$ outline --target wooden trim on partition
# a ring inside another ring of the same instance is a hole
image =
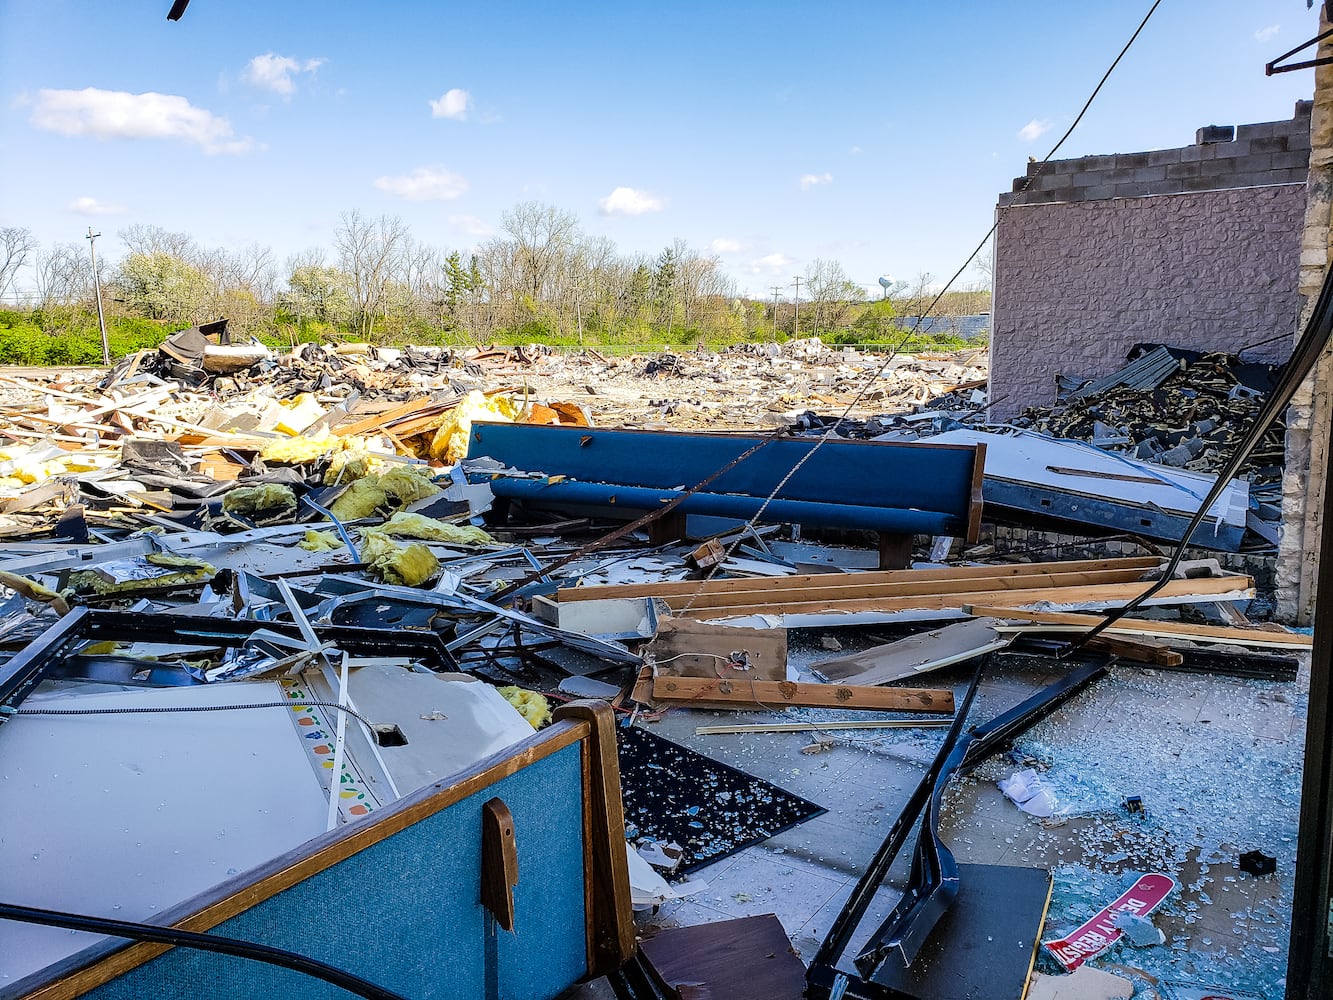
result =
[[[974,462],[966,534],[964,540],[966,544],[974,544],[979,540],[984,500],[983,495],[984,468],[987,445],[983,442],[976,444],[976,454]]]
[[[809,590],[814,587],[856,582],[863,586],[909,582],[916,583],[970,579],[1020,578],[1046,573],[1098,573],[1138,569],[1141,573],[1160,567],[1164,561],[1155,557],[1129,557],[1121,558],[968,566],[939,569],[917,569],[862,572],[846,574],[808,574],[757,579],[752,578],[578,587],[559,589],[556,594],[558,601],[573,601],[618,598],[688,596],[753,590],[760,586],[769,590]]]
[[[604,701],[578,700],[559,707],[553,715],[557,720],[570,719],[586,722],[590,728],[589,738],[584,742],[584,758],[589,771],[584,797],[585,829],[591,836],[585,843],[585,870],[591,905],[588,910],[589,976],[605,975],[619,968],[633,956],[637,947],[626,848],[625,828],[614,712]]]
[[[556,722],[548,728],[469,767],[450,778],[413,792],[363,820],[328,832],[267,863],[196,896],[159,915],[159,924],[195,932],[206,932],[250,908],[470,796],[567,747],[590,738],[594,727],[579,718]],[[143,942],[125,944],[113,941],[90,947],[29,978],[55,973],[58,979],[28,988],[22,1000],[69,1000],[110,981],[169,950],[172,946]],[[23,988],[23,980],[12,985]]]

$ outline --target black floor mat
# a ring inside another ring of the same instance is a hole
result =
[[[626,832],[633,839],[644,837],[680,844],[685,853],[674,875],[683,875],[768,838],[827,810],[762,780],[638,727],[617,727]]]

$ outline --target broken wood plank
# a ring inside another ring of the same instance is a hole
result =
[[[1049,573],[1099,573],[1136,569],[1143,572],[1159,568],[1163,561],[1154,556],[1093,560],[1076,560],[1057,562],[967,566],[941,569],[921,569],[866,572],[852,575],[861,587],[908,582],[954,581],[966,579],[1020,578]],[[557,592],[557,600],[589,600],[616,597],[659,596],[664,597],[700,594],[727,593],[754,589],[755,581],[751,579],[718,580],[595,586],[564,588]],[[765,589],[803,591],[813,587],[834,585],[827,574],[803,574],[768,581]],[[837,583],[847,583],[847,578],[840,575],[836,577]]]
[[[742,597],[745,603],[765,603],[771,598],[780,602],[795,597],[806,603],[817,601],[834,602],[951,593],[980,590],[1025,592],[1037,589],[1061,590],[1073,587],[1142,583],[1142,570],[1134,569],[1096,572],[1043,573],[1020,577],[986,577],[928,581],[908,581],[867,585],[860,583],[857,578],[860,574],[832,576],[835,582],[804,587],[798,595],[786,588],[772,588],[767,579],[752,579],[750,589],[722,594],[702,594],[685,599],[674,596],[667,598],[669,604],[702,608],[735,606]]]
[[[768,681],[752,680],[747,677],[715,678],[675,677],[658,675],[652,685],[653,701],[681,704],[701,702],[732,707],[757,706],[767,708],[810,707],[950,713],[954,711],[953,691],[942,689],[860,687],[786,681]]]
[[[760,733],[779,733],[874,729],[911,728],[947,728],[954,720],[950,717],[925,719],[895,719],[848,721],[844,720],[819,723],[805,722],[785,722],[699,726],[695,730],[695,735],[718,735]]]
[[[1210,643],[1298,649],[1312,647],[1312,636],[1259,626],[1242,628],[1129,618],[1121,618],[1105,631],[1112,633],[1121,633],[1183,639]],[[1098,615],[1035,611],[977,604],[964,606],[963,610],[969,614],[1019,621],[1030,621],[1043,624],[1080,626],[1090,630],[1104,620]]]
[[[1143,582],[1060,587],[1008,591],[1000,590],[937,594],[928,594],[839,601],[774,600],[772,594],[736,595],[737,603],[723,607],[689,607],[689,599],[665,598],[674,615],[710,619],[726,618],[758,613],[776,615],[959,609],[968,605],[990,605],[1000,600],[1020,606],[1044,604],[1103,607],[1120,606],[1140,597],[1151,585]],[[1242,599],[1254,596],[1253,579],[1243,576],[1230,576],[1225,578],[1169,581],[1148,603],[1188,603],[1216,598]]]
[[[1087,649],[1112,655],[1121,659],[1165,667],[1180,667],[1184,662],[1184,657],[1182,653],[1160,643],[1145,639],[1134,639],[1121,636],[1110,636],[1103,634],[1090,639],[1085,645]]]

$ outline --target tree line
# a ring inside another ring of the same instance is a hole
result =
[[[502,214],[499,232],[470,250],[442,248],[417,240],[400,217],[369,217],[357,210],[342,212],[330,246],[307,249],[278,264],[270,248],[256,243],[236,250],[204,247],[189,235],[138,223],[117,232],[126,252],[117,260],[97,258],[104,305],[112,316],[143,319],[172,329],[226,317],[235,333],[278,342],[337,336],[361,340],[427,343],[508,340],[571,343],[730,341],[883,326],[894,313],[912,313],[910,296],[898,296],[892,303],[872,302],[836,261],[816,259],[805,269],[801,299],[755,300],[742,297],[718,260],[678,238],[655,255],[621,253],[612,239],[585,233],[574,213],[540,202],[525,202]],[[94,292],[93,267],[85,240],[42,247],[25,228],[0,228],[0,298],[20,298],[49,333],[87,320]],[[924,301],[924,280],[915,294]]]

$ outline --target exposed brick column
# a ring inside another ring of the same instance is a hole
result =
[[[1315,594],[1316,560],[1320,542],[1320,523],[1333,422],[1333,351],[1326,350],[1309,379],[1303,384],[1289,410],[1283,497],[1283,521],[1279,547],[1277,582],[1278,613],[1283,619],[1309,625]],[[1303,301],[1301,329],[1309,315],[1330,261],[1330,223],[1333,219],[1333,64],[1316,67],[1306,211],[1301,244],[1299,290]],[[1321,57],[1333,56],[1333,44],[1326,40],[1317,51]],[[1320,34],[1330,28],[1321,3]]]

